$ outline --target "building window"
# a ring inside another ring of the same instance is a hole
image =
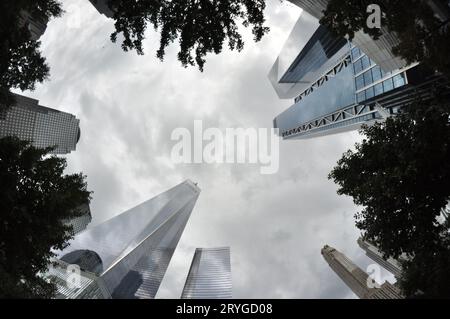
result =
[[[374,66],[376,67],[372,68],[372,73],[373,81],[375,82],[381,79],[382,77],[381,68],[378,66]]]
[[[380,83],[374,86],[375,93],[375,96],[381,95],[383,92],[383,85],[384,84]]]
[[[368,56],[365,56],[361,59],[362,63],[362,69],[364,70],[370,67],[370,60]]]
[[[372,74],[371,70],[370,70],[364,73],[364,81],[366,86],[367,86],[373,83]]]
[[[355,74],[357,74],[361,72],[363,70],[362,63],[361,59],[357,61],[354,64],[354,70]]]
[[[385,80],[383,83],[384,92],[387,92],[393,90],[394,86],[393,87],[393,82],[392,78],[388,78],[390,79]]]
[[[361,56],[361,52],[359,48],[355,47],[354,47],[351,52],[352,56],[352,60],[354,61],[360,57]]]
[[[366,100],[365,91],[358,93],[357,96],[357,101],[358,103],[362,102]]]
[[[369,99],[374,97],[375,96],[374,92],[374,88],[372,87],[366,90],[366,99]]]
[[[403,73],[401,74],[399,74],[394,77],[393,76],[394,88],[397,88],[405,85],[406,83],[405,77]]]
[[[357,77],[356,78],[356,89],[358,90],[364,87],[364,77],[365,76],[361,75]]]

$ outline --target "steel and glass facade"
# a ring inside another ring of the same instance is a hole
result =
[[[122,299],[149,299],[155,297],[176,247],[190,216],[200,192],[199,188],[190,181],[185,181],[179,185],[157,196],[152,199],[101,224],[86,230],[75,237],[67,248],[62,251],[57,252],[58,259],[64,262],[73,263],[81,267],[82,271],[95,276],[95,283],[101,283],[113,298]],[[60,291],[69,297],[73,295],[66,286]],[[92,261],[81,263],[86,256],[90,256],[91,260],[98,260],[93,267]],[[94,252],[99,258],[91,258]],[[73,256],[84,256],[78,259]],[[87,269],[82,265],[90,265]],[[86,255],[86,251],[93,252]]]
[[[77,208],[79,212],[79,216],[66,221],[66,224],[72,226],[74,235],[75,234],[77,234],[85,230],[90,222],[92,221],[92,217],[90,209],[89,204],[84,204]]]
[[[23,140],[31,141],[34,147],[40,148],[55,147],[53,154],[66,154],[75,150],[80,137],[80,122],[74,115],[39,105],[38,101],[21,95],[15,94],[16,104],[0,114],[0,137],[11,136],[15,136]]]
[[[429,87],[440,83],[442,77],[426,70],[416,63],[393,71],[385,71],[360,48],[347,41],[333,40],[330,34],[310,18],[309,13],[303,12],[294,30],[269,74],[269,78],[280,98],[290,98],[295,95],[294,104],[274,119],[274,128],[279,129],[280,136],[284,139],[305,139],[359,129],[364,124],[370,125],[377,121],[382,121],[395,114],[403,107],[407,106],[418,96],[425,98],[430,91]],[[309,41],[303,43],[303,47],[299,49],[289,43],[299,43],[298,39],[302,34],[302,24],[306,30],[315,29]],[[291,65],[280,68],[280,57],[287,54],[292,57],[286,61]],[[293,52],[297,49],[297,57]],[[286,84],[286,79],[292,82]],[[445,85],[444,81],[440,84]]]
[[[211,248],[207,249],[203,248],[197,248],[195,252],[186,282],[181,297],[183,299],[232,299],[232,282],[230,256],[230,247],[225,247],[223,248]]]

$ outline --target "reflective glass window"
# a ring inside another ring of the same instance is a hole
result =
[[[383,82],[384,92],[389,92],[387,91],[393,90],[394,86],[393,87],[393,82],[392,78],[390,78],[388,79]]]
[[[366,100],[365,91],[358,93],[357,96],[357,101],[358,103],[362,102]]]
[[[364,70],[370,67],[370,61],[368,57],[366,56],[365,56],[361,59],[362,61],[362,69]]]
[[[394,88],[396,88],[400,87],[406,84],[406,81],[403,73],[401,74],[399,74],[394,77],[393,76]]]
[[[356,78],[356,89],[358,90],[364,87],[364,77],[365,76],[361,75],[357,77]]]
[[[383,93],[383,85],[384,84],[380,83],[374,86],[375,93],[375,96],[379,95]]]
[[[375,96],[374,92],[374,88],[372,87],[366,90],[366,99],[369,99],[374,97]]]
[[[372,74],[371,70],[364,72],[364,81],[366,86],[367,86],[373,83]]]
[[[359,48],[358,47],[354,47],[351,52],[353,61],[357,59],[361,56],[361,52]]]
[[[354,70],[355,74],[357,74],[361,72],[363,70],[362,65],[362,60],[358,60],[358,61],[354,63]]]
[[[382,77],[381,68],[378,66],[376,66],[372,68],[372,73],[373,81],[375,82],[381,79]]]

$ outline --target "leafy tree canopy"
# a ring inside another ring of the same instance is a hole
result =
[[[356,144],[356,150],[345,153],[328,177],[339,185],[338,194],[351,196],[356,204],[362,206],[362,210],[355,215],[357,227],[362,231],[365,237],[379,247],[386,257],[406,258],[404,279],[402,285],[407,295],[411,296],[420,290],[428,296],[444,295],[450,296],[448,281],[450,250],[450,221],[441,213],[450,200],[450,103],[447,96],[432,90],[433,99],[426,101],[419,100],[395,117],[388,118],[386,122],[364,127],[361,132],[365,137],[361,143]],[[434,284],[446,279],[446,286]],[[417,277],[420,271],[427,273]],[[427,282],[426,276],[431,276]]]
[[[143,54],[142,42],[144,38],[144,34],[148,24],[161,32],[160,46],[156,56],[163,61],[165,54],[165,49],[179,37],[180,49],[177,57],[184,67],[197,64],[200,70],[203,71],[206,54],[212,52],[220,54],[227,39],[229,49],[241,51],[245,45],[238,28],[239,21],[246,27],[251,26],[255,41],[259,41],[269,30],[264,24],[265,20],[263,12],[265,8],[265,0],[141,0],[137,1],[117,0],[110,0],[109,5],[114,12],[115,26],[116,30],[111,36],[112,41],[116,42],[118,34],[123,34],[122,48],[126,51],[135,49],[138,54]]]
[[[52,149],[36,149],[27,142],[21,141],[14,137],[0,138],[0,282],[0,298],[50,298],[56,290],[54,284],[43,279],[37,274],[46,270],[53,255],[50,249],[61,249],[65,247],[72,234],[72,228],[63,221],[79,216],[80,212],[76,208],[85,203],[89,203],[90,193],[87,189],[85,178],[82,174],[64,175],[66,164],[65,159],[47,155]]]
[[[381,25],[397,35],[400,43],[392,52],[405,59],[408,63],[421,62],[445,74],[450,75],[450,63],[448,57],[450,53],[450,31],[448,26],[449,20],[442,21],[437,18],[426,0],[411,0],[407,1],[389,0],[330,0],[321,22],[338,36],[347,36],[352,39],[356,31],[363,30],[376,40],[381,34],[380,29],[368,27],[367,22],[368,15],[366,7],[370,4],[378,4],[383,11]],[[450,15],[446,0],[436,0],[436,4],[440,2]]]
[[[14,104],[14,98],[9,91],[13,88],[18,88],[22,90],[33,90],[36,82],[42,82],[48,77],[49,69],[39,50],[40,42],[31,40],[31,35],[24,17],[28,14],[34,19],[46,21],[52,17],[58,17],[62,12],[59,2],[52,0],[15,0],[13,1],[0,1],[0,111]]]

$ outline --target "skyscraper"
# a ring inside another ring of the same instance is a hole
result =
[[[190,216],[200,192],[199,188],[190,181],[185,181],[177,186],[97,226],[90,228],[79,234],[71,241],[69,247],[57,253],[60,265],[59,269],[51,269],[51,275],[60,279],[59,293],[67,298],[105,298],[105,290],[112,298],[125,299],[147,299],[155,297],[172,256]],[[71,287],[66,282],[72,271],[69,267],[72,263],[79,266],[81,270],[81,283],[76,287]],[[81,291],[86,288],[89,293]]]
[[[93,6],[97,9],[98,12],[104,15],[109,18],[113,18],[114,16],[114,11],[110,9],[110,8],[108,5],[109,0],[89,0]]]
[[[185,285],[181,297],[183,299],[232,299],[232,282],[231,275],[230,252],[229,246],[224,248],[212,248],[208,249],[200,248],[196,249]]]
[[[32,141],[33,146],[40,148],[55,146],[54,154],[67,154],[76,149],[76,145],[80,137],[80,132],[79,121],[74,115],[39,105],[39,101],[21,95],[15,94],[17,104],[8,110],[0,113],[0,137],[11,136],[15,136],[23,140]]]
[[[353,44],[365,52],[371,60],[372,60],[386,72],[390,72],[407,66],[406,61],[394,55],[392,49],[399,44],[398,38],[391,33],[386,27],[382,26],[380,38],[376,40],[372,39],[368,34],[363,31],[356,32],[353,41],[352,39]],[[324,16],[323,12],[326,10],[329,0],[288,0],[295,4],[319,20]]]
[[[356,265],[348,258],[343,254],[332,247],[327,245],[321,251],[322,255],[332,269],[357,296],[362,299],[402,299],[400,291],[396,286],[386,282],[378,289],[375,284],[368,274]]]
[[[80,206],[77,210],[79,211],[80,215],[80,216],[71,219],[66,221],[66,224],[70,225],[74,228],[73,229],[74,234],[77,234],[85,230],[90,222],[92,221],[92,217],[90,209],[89,204],[85,204]]]
[[[280,98],[286,99],[295,98],[293,105],[274,119],[274,127],[279,129],[282,139],[305,139],[359,129],[364,124],[372,124],[376,121],[383,121],[414,101],[414,97],[419,96],[424,99],[430,96],[430,86],[447,84],[441,76],[427,70],[418,63],[387,73],[359,48],[346,40],[334,38],[317,20],[306,12],[303,12],[269,74],[269,79]]]
[[[387,259],[387,260],[383,258],[383,254],[378,250],[378,248],[369,242],[360,238],[357,241],[358,245],[365,251],[367,256],[381,266],[393,274],[395,277],[399,278],[402,272],[402,268],[399,262],[392,258]]]
[[[25,11],[21,11],[19,18],[19,25],[22,26],[26,26],[30,32],[31,36],[31,39],[35,41],[39,40],[40,38],[45,32],[47,28],[48,20],[47,16],[43,15],[38,16],[36,15],[32,16],[29,12]]]

